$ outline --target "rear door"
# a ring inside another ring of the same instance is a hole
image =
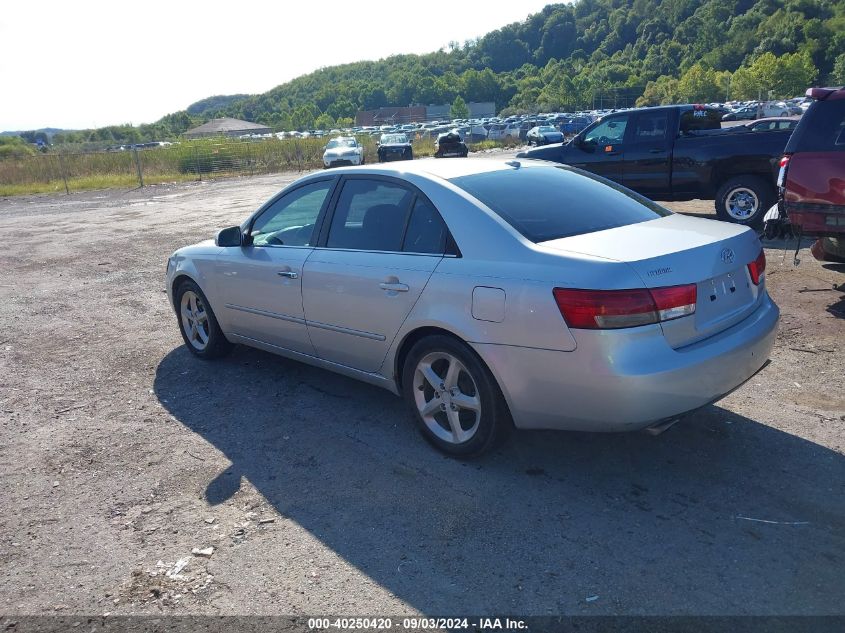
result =
[[[347,176],[343,181],[330,219],[326,222],[320,245],[306,262],[303,280],[303,302],[309,335],[319,358],[373,373],[379,369],[395,336],[444,254],[447,233],[445,225],[434,207],[421,193],[396,179],[370,176]]]
[[[623,185],[651,198],[664,197],[671,193],[671,150],[673,138],[670,132],[670,111],[666,109],[651,111],[642,111],[633,116],[629,141],[625,144]]]

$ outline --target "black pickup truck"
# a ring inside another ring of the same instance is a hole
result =
[[[779,161],[791,132],[787,130],[752,131],[743,126],[722,129],[720,112],[698,105],[677,105],[635,109],[610,114],[586,128],[568,143],[552,145],[519,153],[517,158],[533,158],[563,163],[586,170],[615,181],[654,200],[675,201],[698,199],[713,199],[719,219],[744,224],[759,224],[766,212],[776,201],[776,179]]]

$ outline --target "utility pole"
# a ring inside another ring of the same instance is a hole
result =
[[[133,145],[133,153],[134,159],[136,166],[138,178],[140,184],[140,188],[144,187],[143,177],[141,165],[137,149],[134,143]]]

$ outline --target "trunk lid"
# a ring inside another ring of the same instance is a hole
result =
[[[677,348],[692,344],[733,326],[753,312],[759,304],[765,282],[757,286],[752,283],[747,267],[760,253],[761,245],[755,233],[746,227],[704,219],[675,214],[662,218],[617,228],[544,242],[540,246],[552,250],[590,255],[626,263],[634,269],[646,287],[653,288],[691,284],[697,285],[696,314],[660,323],[664,334],[672,347]]]

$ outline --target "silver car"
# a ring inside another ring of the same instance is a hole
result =
[[[542,162],[493,160],[429,161],[349,168],[307,175],[278,193],[239,226],[222,230],[215,239],[177,250],[167,261],[167,287],[187,349],[201,358],[219,357],[235,343],[245,344],[357,378],[405,396],[425,437],[442,451],[472,456],[488,449],[511,428],[602,431],[660,429],[678,416],[717,400],[745,382],[766,363],[775,338],[779,312],[765,290],[765,257],[757,236],[747,227],[675,214],[614,183],[580,170]]]

